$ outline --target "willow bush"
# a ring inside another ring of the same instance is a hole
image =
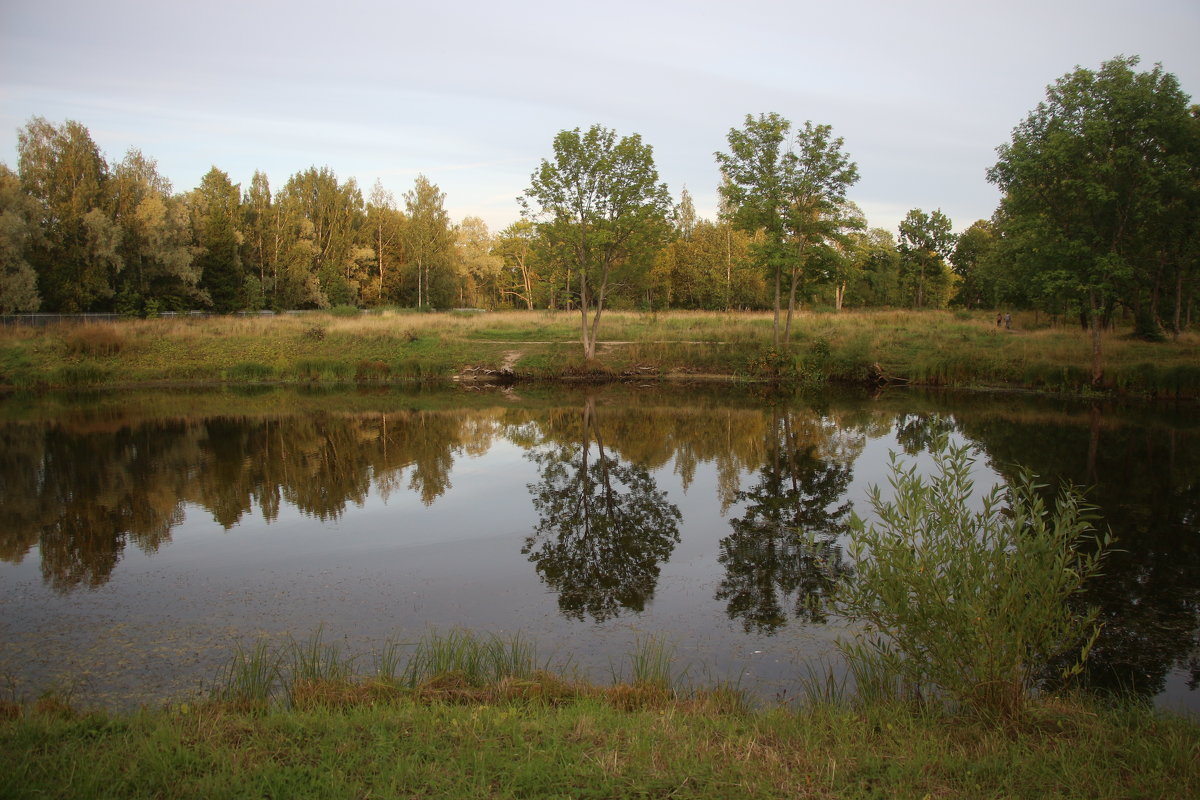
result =
[[[866,624],[857,638],[840,645],[855,674],[866,674],[907,692],[947,699],[968,710],[1004,716],[1018,715],[1036,690],[1038,678],[1055,658],[1069,654],[1064,679],[1079,672],[1099,632],[1096,608],[1081,612],[1069,601],[1100,568],[1102,556],[1111,539],[1093,528],[1094,512],[1077,488],[1064,484],[1052,508],[1048,507],[1034,475],[1022,469],[1010,484],[997,486],[977,500],[970,474],[974,460],[965,445],[952,445],[943,437],[935,448],[935,474],[927,480],[891,455],[889,482],[895,496],[885,501],[877,485],[870,489],[870,504],[878,521],[868,524],[854,514],[849,551],[857,563],[855,580],[843,585],[838,604],[848,617]]]

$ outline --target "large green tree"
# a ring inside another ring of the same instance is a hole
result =
[[[117,310],[127,313],[152,314],[157,310],[179,310],[191,307],[201,300],[198,284],[200,275],[194,263],[192,236],[186,204],[172,193],[170,182],[158,172],[156,162],[132,148],[114,170],[110,181],[113,218],[121,233],[119,250],[123,264]]]
[[[118,248],[121,233],[112,220],[110,209],[108,165],[85,127],[73,120],[56,127],[43,117],[34,117],[18,132],[18,167],[22,188],[38,205],[38,224],[43,234],[34,245],[30,259],[39,277],[39,290],[47,308],[58,311],[79,312],[107,307],[114,296],[117,278],[123,265]]]
[[[213,310],[224,314],[242,308],[242,290],[244,275],[239,249],[240,199],[240,186],[231,182],[227,174],[214,166],[202,179],[200,185],[191,195],[192,220],[195,244],[199,253],[196,262],[200,272],[200,287],[208,294]]]
[[[1092,383],[1102,379],[1101,316],[1121,301],[1137,306],[1146,300],[1158,260],[1187,252],[1162,246],[1171,219],[1194,219],[1198,213],[1196,185],[1198,162],[1194,119],[1177,79],[1158,65],[1148,72],[1139,72],[1137,57],[1118,57],[1103,63],[1099,71],[1077,68],[1047,88],[1046,97],[1012,133],[1011,141],[998,148],[998,159],[987,178],[1005,193],[1000,208],[1008,250],[1019,269],[1044,277],[1073,295],[1088,318],[1092,344]]]
[[[445,193],[423,175],[417,175],[413,189],[405,194],[406,222],[402,229],[402,237],[408,261],[416,274],[416,306],[450,307],[454,299],[453,250],[456,238],[448,213],[444,207]]]
[[[274,204],[268,176],[260,171],[254,171],[249,188],[244,194],[242,200],[242,259],[245,272],[246,300],[248,306],[256,310],[275,305],[278,291],[280,258],[283,239],[279,210]]]
[[[494,308],[499,299],[501,275],[504,259],[496,250],[496,238],[490,232],[484,220],[476,216],[466,216],[455,229],[459,284],[459,297],[461,306]]]
[[[846,208],[846,190],[858,180],[858,169],[843,150],[843,138],[832,136],[832,127],[806,122],[793,136],[791,123],[776,113],[747,115],[742,129],[730,129],[727,139],[730,151],[714,154],[725,178],[720,190],[737,225],[749,231],[762,231],[765,237],[756,249],[761,264],[770,272],[774,284],[775,306],[773,340],[776,345],[789,338],[799,289],[814,276],[808,274],[809,261],[817,249],[831,243],[848,224],[841,211]],[[787,319],[781,331],[780,322],[783,292],[785,280],[788,294]]]
[[[301,304],[323,307],[358,303],[373,254],[359,243],[359,231],[365,218],[364,201],[354,178],[341,182],[329,167],[311,167],[290,177],[276,198],[284,217],[286,229],[293,243],[288,266],[293,284],[298,286],[302,280]]]
[[[533,310],[535,302],[535,289],[541,281],[538,253],[535,241],[537,235],[536,226],[530,219],[520,219],[502,230],[496,238],[495,251],[502,260],[500,291],[502,299],[506,297],[523,302],[528,310]]]
[[[919,309],[927,306],[944,307],[949,300],[952,290],[952,276],[947,263],[958,238],[953,234],[951,220],[938,209],[928,214],[920,209],[911,209],[899,226],[899,249],[902,281],[913,307]]]
[[[366,305],[381,305],[398,298],[403,258],[403,244],[402,235],[405,222],[404,214],[398,210],[394,196],[386,190],[378,179],[373,186],[367,203],[366,218],[360,233],[373,255],[371,280],[363,285],[363,300]]]
[[[958,237],[950,257],[950,261],[961,282],[954,300],[954,304],[968,307],[997,308],[1012,297],[1014,293],[1009,276],[998,268],[996,224],[989,220],[977,220]]]
[[[585,132],[577,129],[560,132],[553,141],[554,160],[543,160],[539,169],[531,175],[531,185],[520,199],[526,214],[541,217],[541,227],[549,239],[570,257],[578,289],[578,305],[581,315],[581,338],[585,359],[595,358],[598,329],[612,280],[618,269],[625,268],[630,276],[644,277],[656,252],[668,235],[667,217],[672,205],[666,184],[660,183],[651,148],[636,133],[619,139],[614,131],[595,124]]]
[[[6,166],[0,163],[0,313],[34,312],[39,309],[41,301],[37,288],[37,275],[29,261],[35,240],[41,236],[41,230],[36,224],[38,212],[37,204],[21,190],[19,177]]]

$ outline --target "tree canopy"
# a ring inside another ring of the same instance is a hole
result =
[[[651,148],[636,133],[619,139],[614,131],[595,124],[585,132],[578,129],[560,131],[553,141],[554,159],[545,159],[531,177],[531,185],[520,199],[526,213],[538,219],[541,230],[558,249],[574,273],[578,293],[576,299],[581,315],[581,339],[585,358],[595,358],[597,333],[611,282],[617,270],[624,267],[626,275],[647,271],[654,253],[666,240],[671,202],[666,184],[660,183]]]
[[[1058,79],[1002,146],[986,176],[1004,195],[994,214],[957,233],[942,210],[912,209],[896,229],[873,228],[847,194],[859,179],[858,169],[828,124],[795,125],[778,113],[751,115],[727,133],[727,150],[716,153],[718,218],[704,219],[688,187],[673,205],[647,142],[598,125],[559,132],[519,200],[520,220],[506,226],[473,214],[452,221],[445,192],[423,174],[395,197],[378,181],[366,199],[354,178],[340,178],[329,166],[304,168],[274,184],[259,170],[243,183],[214,165],[195,188],[174,189],[153,158],[134,148],[110,164],[82,123],[32,117],[19,132],[16,170],[0,165],[0,313],[114,311],[134,316],[189,309],[224,311],[387,306],[578,309],[583,355],[593,359],[602,314],[609,308],[774,309],[773,340],[787,343],[794,314],[805,301],[830,307],[1037,308],[1056,320],[1077,314],[1092,331],[1094,380],[1101,380],[1100,330],[1120,318],[1149,340],[1192,326],[1200,279],[1200,110],[1161,64],[1141,71],[1138,58],[1118,56],[1094,70],[1080,67]]]
[[[1093,337],[1093,383],[1101,379],[1100,326],[1116,302],[1154,306],[1163,277],[1173,276],[1181,294],[1185,275],[1194,275],[1200,165],[1198,122],[1176,78],[1159,66],[1139,73],[1137,57],[1118,57],[1104,63],[1098,71],[1078,67],[1047,88],[1046,97],[1014,130],[1010,141],[998,148],[998,159],[986,176],[1005,193],[998,214],[1008,256],[1015,268],[1025,271],[1041,297],[1063,294],[1086,313]],[[1178,236],[1179,226],[1191,235]]]
[[[746,231],[762,231],[763,241],[754,248],[761,265],[771,273],[774,284],[774,343],[788,340],[799,287],[809,277],[805,270],[816,251],[839,240],[850,219],[843,214],[847,189],[858,180],[857,167],[843,151],[843,138],[833,138],[831,126],[807,123],[792,136],[790,122],[775,113],[746,116],[743,128],[728,131],[729,151],[714,154],[725,180],[719,189],[735,223]],[[786,324],[780,332],[781,299],[785,277],[789,299]]]

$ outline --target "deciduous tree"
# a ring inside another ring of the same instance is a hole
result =
[[[239,186],[231,182],[227,174],[214,166],[203,178],[199,187],[191,195],[191,205],[194,240],[199,252],[196,262],[200,272],[200,287],[207,292],[213,309],[220,313],[228,313],[242,308],[242,291],[244,276],[239,250],[240,240],[239,227],[241,214]]]
[[[93,310],[108,303],[114,297],[116,278],[123,266],[117,248],[120,232],[112,222],[108,207],[109,167],[84,125],[70,120],[57,127],[42,117],[33,117],[18,134],[18,169],[23,190],[39,205],[37,223],[44,234],[34,244],[30,260],[39,276],[39,289],[47,308],[68,312]]]
[[[131,149],[113,171],[111,181],[113,218],[121,233],[119,250],[123,264],[120,282],[121,290],[117,300],[118,310],[124,313],[152,314],[159,310],[180,310],[197,304],[202,299],[198,287],[200,275],[195,265],[188,209],[182,200],[172,194],[170,182],[158,173],[156,161],[145,157],[138,149]]]
[[[761,230],[765,236],[756,249],[757,258],[773,277],[775,299],[774,344],[788,340],[798,292],[807,277],[806,268],[813,249],[829,242],[846,223],[839,213],[844,203],[847,189],[858,180],[857,167],[843,151],[843,138],[833,138],[831,126],[808,123],[791,136],[791,123],[778,114],[747,115],[742,129],[731,129],[728,134],[729,152],[715,154],[725,179],[720,189],[737,226],[752,232]],[[785,325],[780,329],[782,294],[786,277],[789,306]]]
[[[531,185],[520,199],[526,214],[542,218],[541,226],[552,243],[565,249],[570,255],[578,289],[578,303],[581,315],[581,339],[585,359],[595,358],[598,329],[614,272],[622,266],[643,277],[667,233],[667,216],[672,206],[666,185],[659,182],[651,148],[636,133],[619,139],[614,131],[595,124],[584,133],[579,128],[561,131],[553,140],[554,160],[543,160],[539,169],[531,175]]]
[[[36,222],[38,210],[36,203],[22,192],[19,177],[5,165],[0,164],[0,313],[36,312],[42,303],[37,288],[37,275],[29,261],[34,243],[42,233]]]
[[[922,209],[911,209],[899,226],[899,247],[902,280],[914,308],[920,309],[930,305],[940,308],[945,306],[951,296],[952,282],[947,263],[956,241],[951,222],[939,209],[927,214]]]
[[[418,175],[413,189],[405,194],[407,218],[402,235],[408,260],[416,274],[417,290],[416,303],[417,307],[430,306],[444,308],[451,306],[453,298],[452,254],[455,238],[448,214],[444,207],[445,193],[423,175]]]
[[[1004,192],[1000,216],[1024,266],[1035,272],[1052,271],[1086,311],[1092,340],[1092,383],[1102,380],[1101,316],[1118,299],[1138,304],[1146,295],[1155,260],[1163,254],[1162,237],[1168,219],[1189,206],[1191,218],[1196,216],[1196,177],[1198,166],[1194,119],[1177,79],[1158,65],[1148,72],[1137,72],[1138,57],[1118,57],[1104,63],[1097,72],[1079,67],[1047,88],[1046,97],[1012,133],[1011,141],[998,148],[998,159],[987,178]]]

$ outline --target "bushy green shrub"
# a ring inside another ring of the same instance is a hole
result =
[[[981,498],[975,498],[968,447],[950,445],[944,436],[935,447],[935,474],[928,481],[892,454],[890,483],[895,498],[884,501],[877,485],[871,488],[870,503],[878,521],[868,525],[855,514],[851,522],[852,542],[848,550],[856,562],[856,579],[844,586],[838,601],[843,612],[867,626],[857,640],[841,645],[856,673],[870,674],[915,692],[939,694],[965,708],[985,714],[1018,715],[1035,690],[1037,676],[1054,658],[1074,653],[1064,678],[1079,672],[1099,631],[1096,609],[1080,615],[1068,601],[1098,569],[1111,537],[1095,533],[1092,511],[1075,488],[1065,485],[1050,510],[1033,475],[1023,470],[1008,486],[997,486]]]

